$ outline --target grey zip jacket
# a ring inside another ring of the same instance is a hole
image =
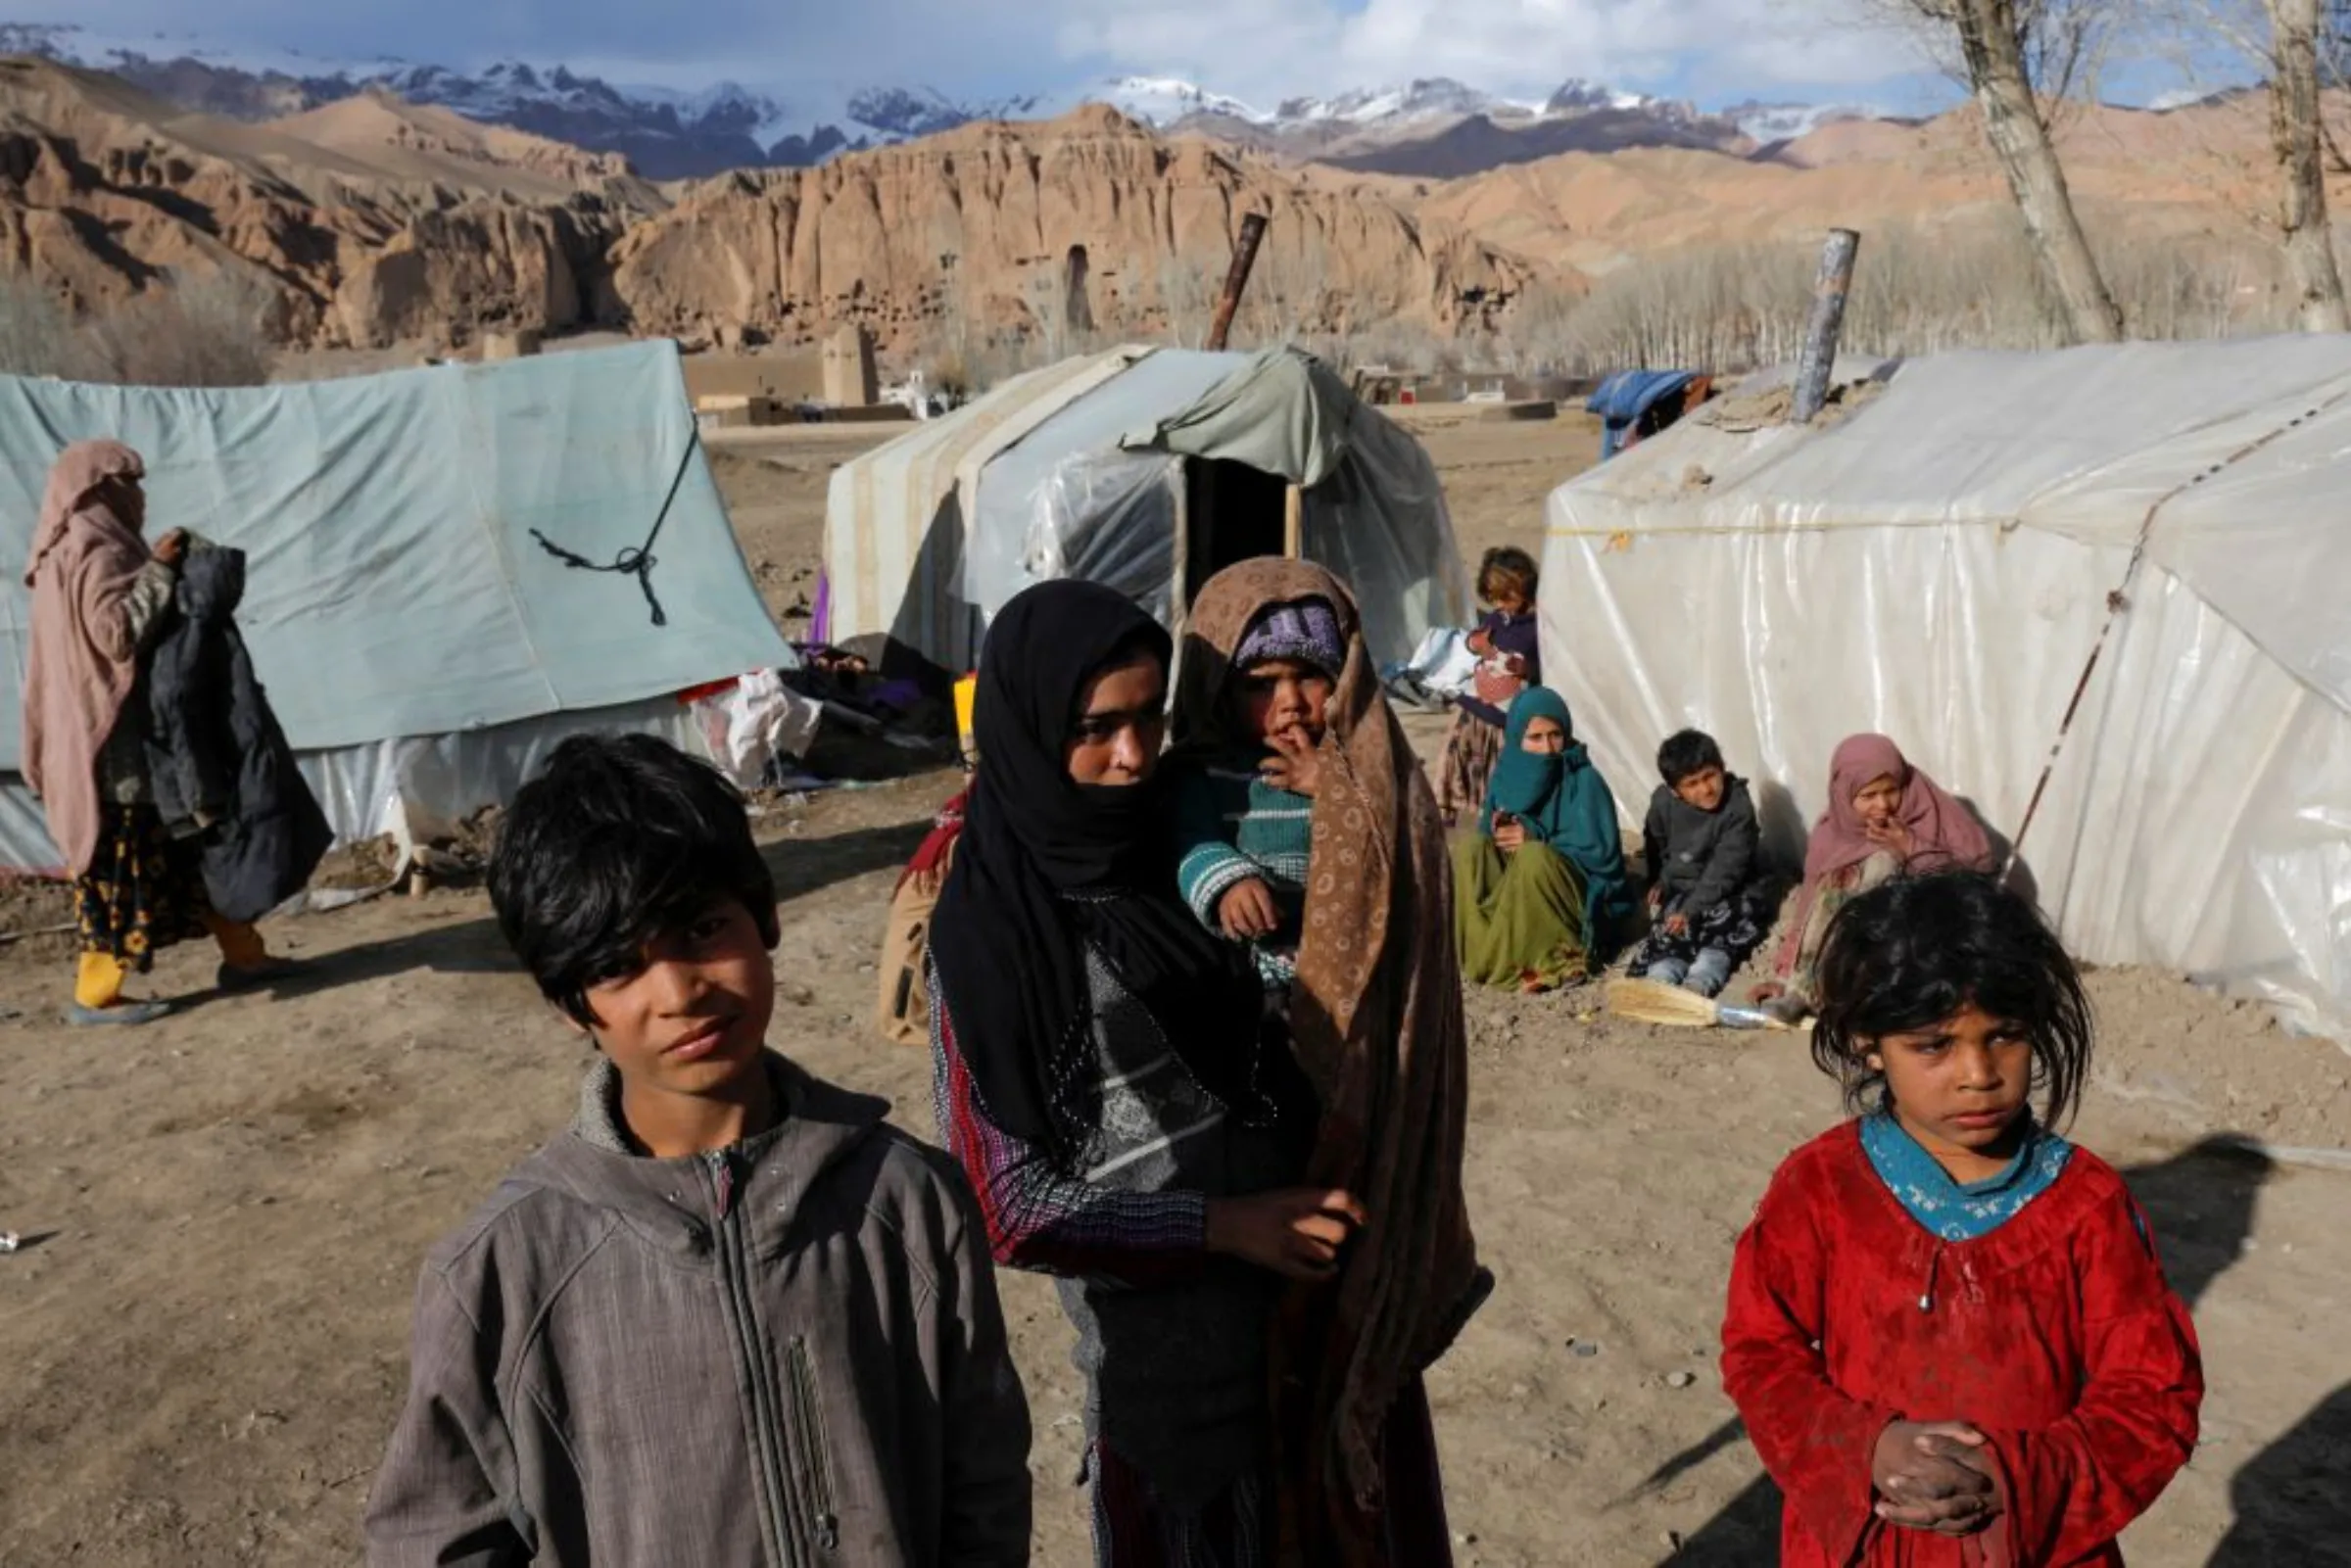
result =
[[[576,1125],[513,1170],[482,1209],[427,1258],[415,1307],[409,1394],[371,1497],[364,1527],[369,1568],[499,1568],[527,1563],[576,1568],[798,1568],[802,1565],[1026,1565],[1031,1551],[1030,1418],[1008,1350],[983,1222],[953,1164],[883,1122],[887,1104],[830,1086],[772,1054],[767,1060],[788,1115],[777,1129],[715,1154],[674,1161],[634,1156],[620,1127],[617,1073],[600,1058],[589,1073]]]

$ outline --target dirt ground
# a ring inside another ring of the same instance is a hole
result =
[[[151,1029],[102,1037],[58,1027],[71,952],[58,936],[0,945],[0,1224],[28,1238],[0,1269],[0,1565],[312,1565],[356,1562],[358,1517],[404,1382],[409,1296],[421,1253],[569,1116],[583,1054],[509,969],[479,892],[435,892],[277,924],[271,940],[318,967],[300,991],[231,1000],[205,996],[213,957],[192,947],[166,954],[154,987],[192,1003]],[[1595,1017],[1589,992],[1546,999],[1473,995],[1470,1199],[1499,1293],[1431,1379],[1461,1563],[1495,1566],[1769,1563],[1775,1507],[1717,1383],[1714,1341],[1731,1244],[1778,1159],[1837,1117],[1835,1095],[1790,1037],[1667,1031]],[[2096,974],[2101,1058],[2079,1136],[2133,1175],[2202,1331],[2211,1387],[2199,1455],[2126,1544],[2145,1568],[2351,1563],[2350,1172],[2276,1162],[2243,1140],[2290,1149],[2351,1147],[2351,1055],[2160,974]],[[953,781],[936,775],[776,807],[760,820],[785,899],[777,1045],[824,1075],[893,1099],[902,1125],[929,1136],[927,1061],[870,1035],[874,949],[891,878]],[[826,475],[871,434],[797,433],[716,458],[752,566],[780,615],[813,581]],[[1536,544],[1542,495],[1592,452],[1588,423],[1428,426],[1467,554],[1507,539]],[[1080,1396],[1065,1324],[1043,1281],[1007,1274],[1002,1285],[1035,1416],[1038,1563],[1088,1561],[1077,1466]],[[0,929],[25,930],[54,913],[40,898],[0,896]]]

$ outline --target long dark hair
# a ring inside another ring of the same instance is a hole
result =
[[[1875,1040],[1935,1025],[1968,1004],[2023,1027],[2032,1046],[2034,1086],[2042,1093],[2041,1121],[2052,1129],[2072,1120],[2090,1069],[2093,1020],[2078,968],[2033,904],[1982,873],[1952,871],[1896,879],[1850,900],[1831,922],[1818,968],[1819,1013],[1812,1035],[1813,1062],[1842,1084],[1848,1110],[1876,1109],[1886,1103],[1885,1077],[1866,1064]]]

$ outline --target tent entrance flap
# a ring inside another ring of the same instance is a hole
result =
[[[1182,553],[1185,564],[1184,602],[1190,603],[1209,580],[1225,567],[1250,559],[1285,554],[1289,486],[1286,479],[1229,459],[1186,459],[1186,496],[1182,513],[1187,534]]]

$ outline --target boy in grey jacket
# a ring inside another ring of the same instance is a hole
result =
[[[1628,973],[1714,997],[1761,940],[1768,921],[1768,884],[1761,859],[1758,821],[1746,782],[1728,774],[1718,744],[1704,733],[1688,729],[1661,744],[1657,762],[1663,782],[1653,797],[1642,834],[1653,929],[1631,960]]]
[[[364,1529],[370,1568],[538,1563],[621,1568],[1027,1564],[1031,1522],[1028,1408],[1008,1353],[983,1224],[953,1164],[884,1124],[885,1104],[824,1084],[766,1048],[779,934],[773,883],[734,789],[711,769],[646,736],[567,740],[508,812],[489,879],[503,932],[549,998],[599,1049],[572,1127],[511,1172],[488,1203],[429,1255],[414,1310],[410,1392],[371,1497]]]

